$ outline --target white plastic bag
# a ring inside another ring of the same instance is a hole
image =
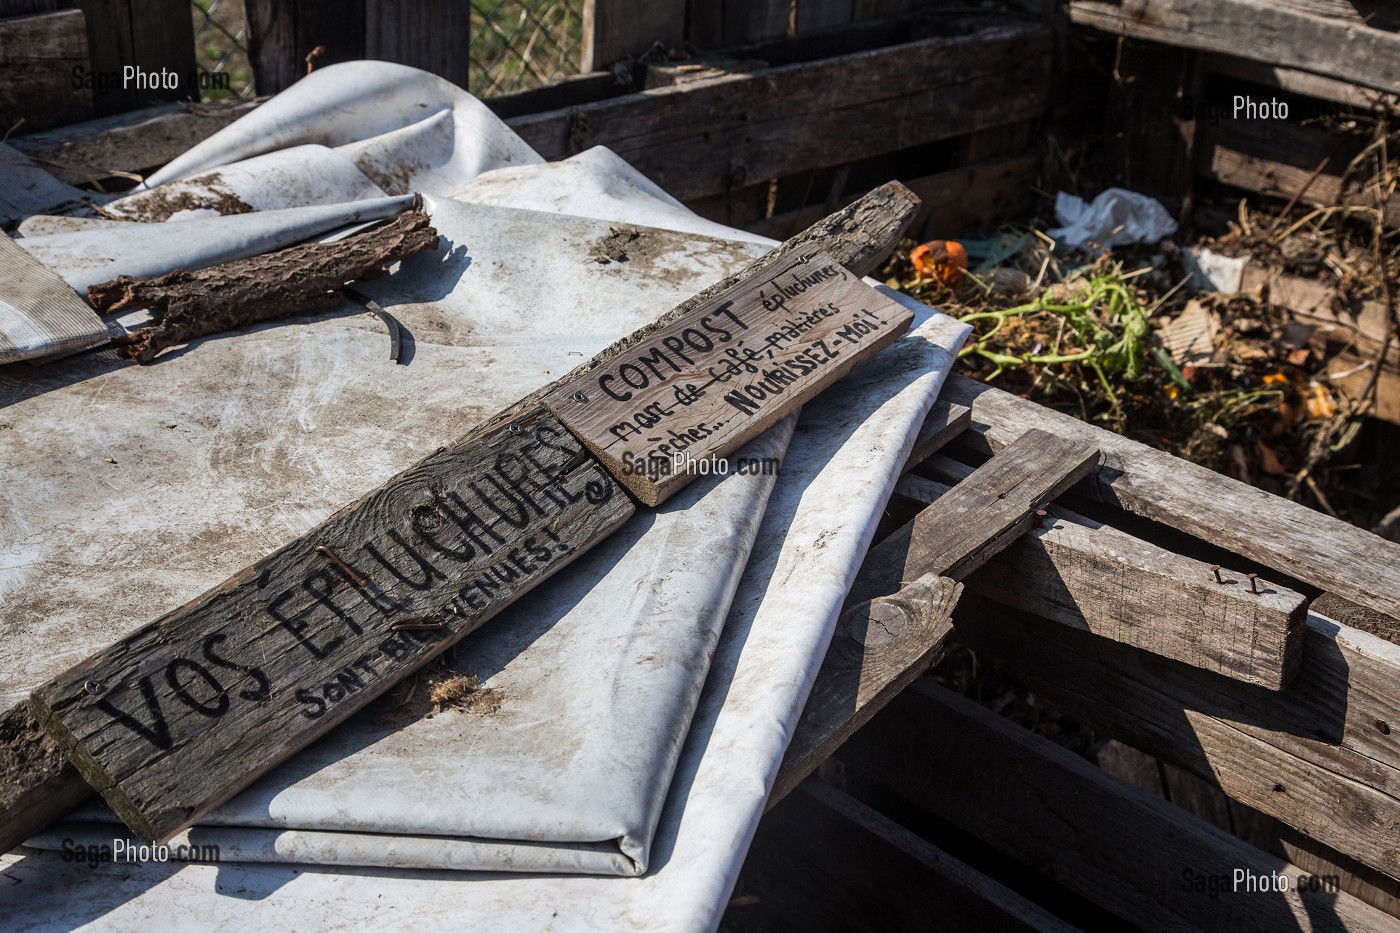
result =
[[[1061,192],[1056,196],[1056,218],[1063,226],[1049,230],[1048,234],[1058,242],[1077,249],[1095,245],[1104,249],[1140,243],[1153,243],[1176,232],[1177,224],[1163,206],[1155,199],[1121,188],[1111,188],[1101,192],[1090,204],[1076,196]]]

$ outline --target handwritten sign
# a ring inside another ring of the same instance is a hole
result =
[[[609,361],[545,395],[544,403],[645,505],[658,505],[708,466],[710,460],[729,454],[903,334],[913,319],[911,312],[864,283],[823,252],[788,257],[704,303],[676,321],[653,332]]]
[[[87,779],[136,833],[151,843],[169,837],[468,633],[622,523],[635,509],[611,477],[552,416],[540,410],[433,455],[363,500],[193,603],[156,621],[33,692],[30,703],[37,717]]]

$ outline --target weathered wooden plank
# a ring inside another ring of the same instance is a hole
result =
[[[596,100],[608,77],[582,76],[580,101],[558,110],[520,115],[530,103],[523,100],[505,105],[509,124],[549,159],[567,158],[576,146],[607,145],[685,201],[722,193],[744,183],[876,155],[1043,114],[1050,57],[1048,33],[1033,26],[1002,27],[952,39],[939,39],[663,89]],[[136,128],[104,130],[94,139],[86,128],[75,128],[47,146],[21,139],[14,141],[29,154],[107,170],[139,171],[158,166],[231,121],[237,114],[204,108]],[[916,180],[941,224],[978,225],[995,219],[1029,190],[1035,160],[1025,157]],[[276,90],[271,77],[284,70],[287,85],[305,72],[305,64],[291,50],[290,26],[275,18],[253,36],[267,48],[256,54],[260,91]],[[820,207],[780,216],[757,231],[780,239],[823,217]],[[249,5],[250,21],[260,6],[268,17],[285,11],[285,0],[260,0]],[[997,108],[972,108],[962,103],[970,93],[1002,101]],[[767,144],[748,127],[749,120],[773,130],[774,144]],[[64,180],[84,182],[83,173],[63,173]],[[254,103],[227,105],[243,112]]]
[[[1393,106],[1400,105],[1400,98],[1361,87],[1351,82],[1339,80],[1296,69],[1266,64],[1230,55],[1217,54],[1210,57],[1209,66],[1211,73],[1287,92],[1367,109],[1379,99],[1388,101]]]
[[[544,398],[545,406],[644,503],[655,507],[697,475],[710,472],[712,460],[728,455],[900,336],[913,321],[912,312],[855,277],[828,255],[807,253],[785,257],[761,275],[743,280],[635,345],[618,360],[559,386]]]
[[[137,90],[137,105],[143,105],[162,101],[199,100],[200,94],[197,80],[193,22],[189,3],[185,0],[128,0],[129,4],[132,35],[132,65],[146,73],[173,72],[175,86],[147,86]]]
[[[1400,645],[1400,621],[1355,604],[1329,593],[1324,593],[1312,602],[1310,609],[1317,614],[1335,621],[1346,627],[1357,629],[1367,632],[1395,644]]]
[[[971,409],[967,406],[949,402],[941,398],[935,402],[918,433],[909,457],[906,462],[905,469],[911,469],[923,463],[954,438],[963,433],[971,423]]]
[[[123,112],[140,106],[140,99],[135,89],[124,87],[120,81],[122,66],[134,63],[135,54],[129,0],[66,0],[65,6],[81,10],[86,19],[91,72],[95,75],[105,75],[112,83],[103,92],[93,94],[94,114],[101,116]]]
[[[243,0],[248,28],[248,55],[259,93],[265,95],[275,94],[288,87],[306,73],[306,65],[303,58],[312,48],[299,50],[296,33],[296,0]]]
[[[249,55],[260,94],[273,94],[285,89],[307,73],[307,55],[321,48],[312,65],[318,67],[363,58],[366,50],[366,0],[244,0],[249,30]]]
[[[580,71],[606,71],[624,57],[640,57],[659,41],[666,49],[680,48],[685,38],[686,0],[585,0],[583,7],[583,47]]]
[[[1194,535],[1392,618],[1400,618],[1400,546],[1343,522],[1173,456],[955,373],[943,388],[944,398],[973,407],[973,425],[964,437],[977,442],[984,450],[1001,449],[1033,426],[1101,448],[1104,462],[1075,490]]]
[[[0,716],[0,853],[9,852],[35,833],[63,816],[94,792],[48,734],[43,731],[26,704],[20,703]]]
[[[898,693],[937,661],[952,627],[950,618],[963,586],[945,577],[927,576],[901,589],[898,593],[873,600],[843,614],[787,750],[767,806],[772,807],[801,782]]]
[[[470,0],[417,0],[411,4],[388,0],[365,0],[365,57],[409,65],[443,77],[459,87],[466,88],[469,82],[470,47]]]
[[[1302,69],[1392,92],[1400,91],[1400,36],[1302,10],[1291,4],[1257,0],[1124,0],[1120,4],[1098,0],[1074,0],[1068,5],[1071,22],[1119,35],[1233,55],[1260,62]]]
[[[93,113],[93,90],[72,84],[74,73],[85,74],[90,67],[86,22],[83,13],[77,10],[64,10],[45,14],[22,16],[0,20],[0,136],[14,128],[22,132],[83,120]]]
[[[35,716],[129,825],[147,839],[166,837],[224,800],[439,652],[564,563],[632,511],[612,477],[547,413],[537,407],[546,385],[452,447],[438,452],[308,534],[191,603],[140,630],[35,691],[29,702]],[[870,270],[889,254],[918,202],[895,182],[832,216],[606,350],[564,378],[572,379],[603,365],[746,276],[758,275],[785,256],[823,250],[857,273]]]
[[[686,41],[697,49],[704,51],[716,49],[723,45],[723,36],[724,0],[687,0],[685,27]]]
[[[1040,26],[1016,24],[991,27],[966,35],[920,41],[884,49],[695,82],[512,121],[511,126],[544,157],[556,160],[595,145],[606,145],[683,201],[802,170],[840,164],[1039,115],[1044,112],[1050,56],[1049,32]],[[971,102],[995,99],[998,107],[976,106]]]
[[[38,161],[61,181],[75,184],[106,179],[117,173],[141,173],[161,166],[254,108],[257,103],[238,101],[201,104],[165,104],[12,139],[10,144]]]
[[[930,573],[962,579],[1019,537],[1035,520],[1035,510],[1071,486],[1098,465],[1099,452],[1091,446],[1030,428],[977,471],[972,478],[928,508],[872,549],[865,563],[870,573],[863,573],[852,590],[847,605],[892,593],[908,582]]]
[[[851,740],[845,760],[849,769],[864,774],[1117,914],[1133,926],[1155,930],[1392,930],[1393,919],[1348,895],[1301,889],[1299,869],[1246,844],[1170,804],[1101,771],[1078,756],[944,688],[920,680]],[[1288,878],[1289,893],[1250,893],[1232,888],[1239,871],[1270,879]]]
[[[14,17],[54,11],[58,9],[57,0],[0,0],[0,18]]]
[[[724,0],[724,44],[731,47],[758,42],[789,34],[791,3],[787,0]]]
[[[1202,157],[1199,168],[1203,176],[1219,182],[1284,200],[1297,197],[1300,204],[1313,207],[1329,207],[1340,203],[1347,206],[1375,208],[1374,196],[1355,191],[1343,191],[1341,172],[1361,147],[1358,142],[1334,135],[1324,128],[1282,121],[1253,121],[1228,119],[1202,129]],[[1400,224],[1400,204],[1386,207],[1387,224]],[[1330,159],[1323,171],[1313,179],[1313,174],[1324,159]]]
[[[918,195],[924,205],[912,228],[917,232],[922,229],[925,222],[932,220],[940,235],[954,236],[969,228],[994,226],[1007,216],[1015,216],[1029,200],[1041,161],[1039,155],[1018,155],[964,166],[937,174],[904,180],[906,185]],[[738,225],[753,232],[778,239],[786,237],[822,216],[827,208],[821,204],[754,220],[746,220]]]
[[[522,402],[521,407],[535,405],[561,385],[571,383],[630,350],[649,335],[672,325],[743,280],[757,277],[788,257],[820,252],[827,254],[854,275],[863,276],[875,270],[893,250],[919,209],[919,199],[900,182],[890,182],[868,193],[856,202],[833,213],[754,261],[742,270],[712,285],[659,317],[649,326],[616,342],[596,356]]]
[[[138,631],[33,691],[33,712],[87,779],[134,831],[147,840],[163,839],[190,823],[454,643],[620,524],[635,511],[618,485],[548,413],[542,411],[476,433],[421,462],[369,496],[195,601]]]
[[[1296,673],[1301,659],[1307,598],[1266,580],[1253,594],[1243,573],[1222,568],[1219,584],[1210,564],[1181,556],[1058,506],[1050,506],[1044,523],[1029,530],[967,581],[971,590],[991,600],[1210,671],[1275,690],[1283,689]],[[950,487],[912,474],[903,478],[895,491],[925,505],[938,501]],[[972,474],[972,468],[944,457],[933,457],[924,468],[941,479],[957,481]]]
[[[1400,733],[1400,647],[1313,615],[1308,619],[1301,670],[1287,690],[1277,692],[1231,680],[966,595],[955,623],[958,637],[980,651],[994,653],[1014,664],[1050,701],[1089,720],[1104,732],[1199,775],[1231,796],[1392,877],[1400,877]]]
[[[745,862],[738,888],[757,903],[728,911],[721,928],[732,933],[773,929],[875,931],[920,930],[935,924],[939,930],[989,931],[1016,930],[1069,931],[1074,929],[1039,906],[979,872],[852,797],[813,778],[763,818]]]
[[[831,29],[846,25],[852,21],[854,5],[853,0],[797,0],[795,31],[797,35],[818,30]]]

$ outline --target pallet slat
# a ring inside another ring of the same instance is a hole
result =
[[[1156,930],[1394,930],[1394,919],[1348,895],[1323,892],[1253,893],[1229,890],[1237,869],[1264,877],[1285,876],[1296,889],[1300,870],[1242,842],[1174,806],[1104,773],[1078,756],[944,688],[920,680],[850,741],[847,768],[870,778],[1109,909],[1133,925]],[[1222,884],[1227,890],[1212,898],[1203,885]]]
[[[1176,554],[1058,506],[1051,506],[1044,526],[1030,530],[967,581],[972,590],[996,602],[1243,681],[1278,690],[1286,686],[1301,662],[1307,598],[1274,584],[1266,584],[1259,595],[1251,593],[1242,573],[1222,569],[1220,585],[1208,564]],[[938,501],[951,487],[912,474],[902,479],[896,491],[924,505]],[[946,457],[935,456],[925,468],[942,479],[962,481],[973,469]]]
[[[1037,507],[1052,500],[1096,467],[1100,454],[1093,446],[1056,436],[1036,428],[1028,428],[975,473],[972,478],[871,549],[862,572],[850,594],[847,605],[896,592],[901,587],[930,573],[960,580],[1017,539],[1032,524]]]
[[[1309,616],[1301,671],[1287,691],[1276,692],[1237,682],[967,596],[956,621],[958,637],[978,650],[995,653],[1021,671],[1050,701],[1091,721],[1103,731],[1217,784],[1225,793],[1392,877],[1400,877],[1400,728],[1400,647],[1317,616]]]
[[[1120,4],[1098,0],[1074,0],[1069,5],[1070,21],[1118,35],[1233,55],[1268,64],[1312,71],[1390,92],[1400,91],[1400,35],[1363,26],[1343,19],[1315,15],[1293,3],[1268,0],[1124,0]]]
[[[741,875],[742,896],[758,898],[755,905],[730,909],[720,928],[728,933],[744,933],[777,927],[783,929],[871,931],[916,930],[935,925],[939,930],[996,931],[1040,930],[1070,932],[1073,928],[1029,900],[975,870],[856,799],[815,779],[810,779],[762,820]]]
[[[921,41],[829,59],[707,79],[511,121],[511,126],[543,157],[554,161],[595,145],[606,145],[680,200],[689,200],[803,170],[829,166],[1040,115],[1046,107],[1050,61],[1049,32],[1039,26],[1019,24],[990,27],[969,35]],[[997,100],[997,107],[977,106],[982,100]]]
[[[1028,429],[1037,427],[1100,447],[1104,461],[1075,491],[1191,534],[1390,617],[1400,619],[1400,546],[1346,523],[1137,442],[954,373],[943,390],[947,400],[972,406],[974,423],[965,436],[987,452],[1002,448]]]

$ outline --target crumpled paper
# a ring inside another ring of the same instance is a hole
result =
[[[1176,232],[1177,223],[1157,200],[1126,189],[1109,187],[1090,202],[1061,191],[1057,196],[1055,210],[1057,220],[1064,226],[1048,230],[1049,235],[1058,242],[1075,249],[1083,248],[1091,244],[1105,249],[1140,243],[1153,243]]]

